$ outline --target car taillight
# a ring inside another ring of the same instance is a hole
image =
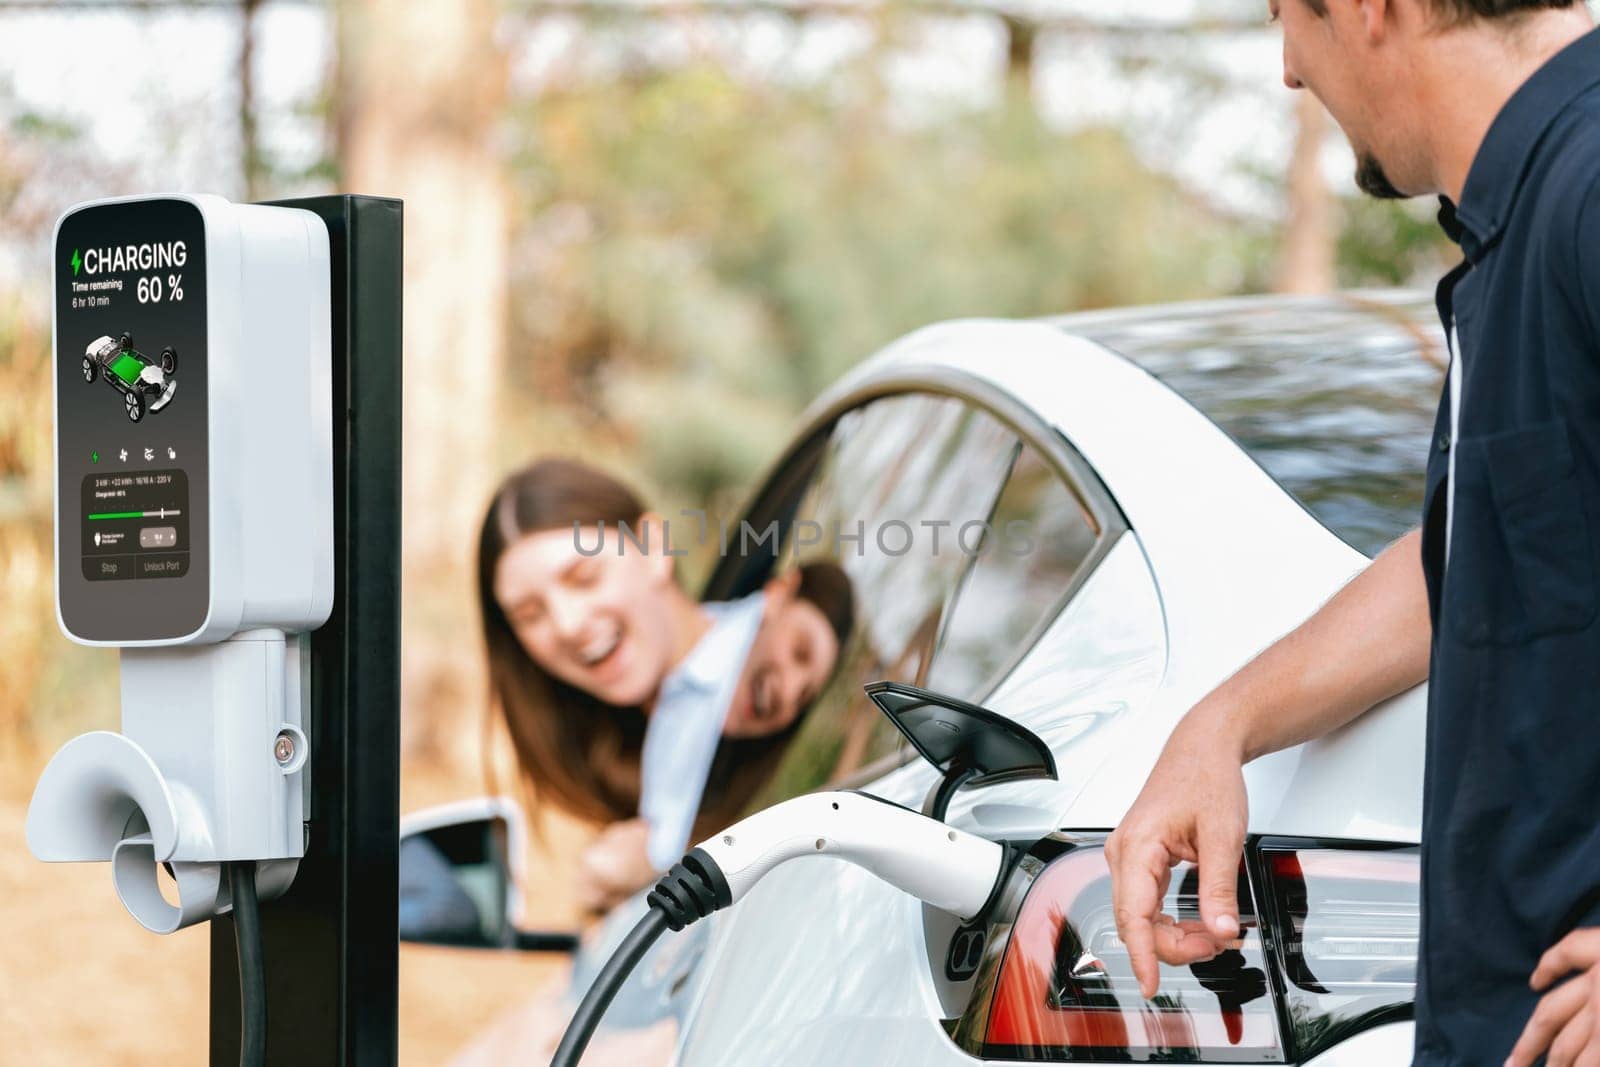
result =
[[[1412,1017],[1419,931],[1419,854],[1417,849],[1314,844],[1268,837],[1257,844],[1270,937],[1269,951],[1281,981],[1296,1057],[1309,1059],[1351,1033],[1388,1020]]]
[[[1022,867],[1032,879],[1012,922],[996,928],[967,1013],[955,1025],[954,1038],[969,1051],[988,1059],[1050,1061],[1298,1062],[1373,1024],[1411,1016],[1418,927],[1417,853],[1414,848],[1349,845],[1275,838],[1251,840],[1238,880],[1242,943],[1201,964],[1160,968],[1160,992],[1148,1002],[1141,995],[1114,923],[1109,873],[1099,837],[1056,835],[1037,845]],[[1175,868],[1163,911],[1180,919],[1198,919],[1197,879],[1192,864]]]
[[[1074,847],[1044,868],[1029,889],[1013,925],[995,980],[981,1041],[983,1057],[1029,1061],[1074,1060],[1268,1062],[1284,1058],[1247,881],[1240,877],[1242,945],[1206,962],[1185,967],[1162,967],[1159,994],[1147,1002],[1140,993],[1114,922],[1109,871],[1098,843]],[[1175,871],[1165,911],[1181,917],[1199,917],[1192,866]]]

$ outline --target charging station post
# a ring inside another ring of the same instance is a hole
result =
[[[310,638],[312,786],[306,852],[289,892],[260,910],[266,968],[270,1064],[392,1065],[397,1059],[400,585],[402,204],[396,200],[358,196],[329,196],[277,202],[321,216],[328,229],[331,273],[335,596],[331,617]],[[241,1028],[238,965],[231,916],[211,924],[210,1062],[216,1067],[238,1062]]]

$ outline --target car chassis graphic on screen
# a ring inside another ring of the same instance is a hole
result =
[[[177,352],[170,346],[163,349],[157,361],[153,361],[134,348],[131,334],[123,333],[118,340],[103,335],[87,346],[82,366],[85,382],[92,383],[101,376],[123,396],[126,413],[130,421],[137,423],[149,412],[159,412],[171,402],[177,387],[176,376]]]

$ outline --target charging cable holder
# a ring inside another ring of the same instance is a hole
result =
[[[31,851],[46,861],[110,861],[117,894],[134,918],[153,932],[166,934],[231,910],[223,864],[232,859],[256,859],[258,896],[270,900],[289,886],[304,848],[308,780],[303,641],[274,630],[253,630],[215,645],[122,650],[122,732],[96,731],[74,738],[50,760],[36,787],[27,827]],[[157,865],[166,864],[176,885],[177,904],[170,903],[160,889]]]

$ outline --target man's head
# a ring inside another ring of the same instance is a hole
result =
[[[1449,81],[1499,73],[1481,65],[1494,62],[1495,49],[1481,47],[1491,34],[1500,39],[1507,58],[1517,53],[1520,31],[1533,17],[1559,9],[1584,10],[1581,0],[1269,0],[1271,15],[1282,24],[1284,82],[1291,88],[1312,90],[1343,129],[1357,157],[1357,185],[1370,195],[1390,199],[1442,190],[1438,153],[1443,115],[1440,106],[1448,93],[1470,94],[1478,86]],[[1493,102],[1482,122],[1484,129],[1503,99]]]
[[[820,693],[832,675],[853,626],[853,595],[847,575],[832,563],[810,563],[767,582],[762,621],[748,655],[724,725],[724,735],[735,739],[773,736],[790,728]]]

